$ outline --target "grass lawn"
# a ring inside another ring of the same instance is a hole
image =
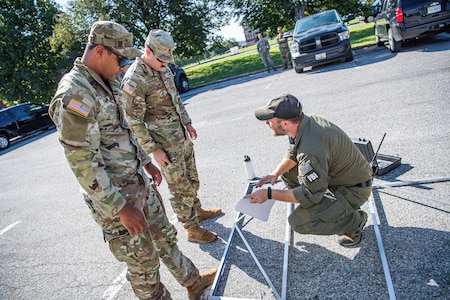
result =
[[[234,55],[226,54],[209,60],[203,63],[184,67],[186,73],[189,79],[191,88],[210,83],[235,76],[265,69],[263,64],[256,50],[256,45],[240,49],[240,54]],[[363,47],[375,44],[375,40],[373,28],[373,23],[358,23],[349,27],[352,47],[355,48]],[[270,53],[274,63],[277,66],[282,65],[282,61],[280,55],[278,47],[275,40],[270,41],[271,46]]]

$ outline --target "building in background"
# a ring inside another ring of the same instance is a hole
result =
[[[243,26],[245,39],[245,44],[242,46],[244,47],[252,45],[256,43],[257,39],[258,30],[251,31],[250,27],[246,26]]]

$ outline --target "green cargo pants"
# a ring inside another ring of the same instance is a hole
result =
[[[319,203],[309,208],[305,208],[299,205],[289,217],[289,222],[294,231],[305,234],[329,235],[336,234],[342,234],[353,230],[358,227],[361,220],[360,215],[358,211],[361,205],[365,203],[370,195],[371,191],[371,187],[355,187],[338,186],[334,187],[329,187]],[[287,187],[291,189],[300,185],[298,178],[298,170],[295,166],[294,168],[282,175],[282,179]]]
[[[175,228],[168,220],[160,199],[158,199],[158,194],[152,191],[149,197],[150,203],[145,207],[143,211],[148,223],[148,227],[141,233],[132,237],[127,233],[116,237],[109,240],[110,249],[116,259],[127,264],[128,269],[127,278],[131,285],[136,296],[140,299],[170,299],[170,295],[164,286],[160,281],[159,269],[161,260],[177,281],[184,287],[190,286],[199,278],[199,272],[190,259],[183,255],[177,245],[177,232]]]

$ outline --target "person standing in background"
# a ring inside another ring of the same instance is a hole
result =
[[[275,71],[277,70],[273,63],[272,59],[270,55],[270,45],[267,38],[263,37],[263,33],[258,33],[258,41],[256,45],[258,53],[259,53],[260,57],[263,62],[265,67],[270,74],[270,69],[272,69]]]
[[[288,66],[292,67],[292,61],[287,38],[283,36],[283,32],[282,27],[278,27],[277,29],[279,34],[278,35],[276,39],[279,46],[279,49],[280,53],[283,63],[283,68],[284,70],[288,68]]]

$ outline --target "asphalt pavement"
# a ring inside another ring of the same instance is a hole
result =
[[[376,46],[356,50],[354,62],[330,64],[298,75],[292,70],[258,73],[195,89],[183,94],[182,98],[198,133],[198,139],[194,142],[201,185],[199,196],[205,208],[220,206],[224,213],[215,219],[202,221],[203,226],[219,233],[219,239],[212,244],[202,245],[187,242],[182,226],[176,222],[180,248],[202,271],[224,265],[212,299],[277,299],[284,295],[289,299],[450,299],[450,209],[449,156],[450,35],[440,35],[434,38],[409,44],[399,53],[392,53],[386,48]],[[114,259],[102,239],[101,232],[91,217],[81,198],[77,184],[65,160],[55,132],[51,131],[38,138],[16,144],[10,149],[0,154],[0,265],[0,299],[42,300],[53,299],[136,299],[125,277],[125,266]],[[239,223],[244,241],[237,230],[230,240],[238,213],[235,209],[236,202],[246,193],[249,182],[244,167],[244,155],[251,156],[257,177],[272,171],[282,158],[287,147],[287,137],[273,137],[266,124],[254,118],[254,110],[281,93],[291,93],[300,99],[306,113],[324,116],[338,125],[352,138],[367,138],[377,148],[386,132],[380,153],[401,158],[401,165],[384,175],[375,177],[372,201],[362,207],[369,215],[361,243],[351,249],[337,245],[337,236],[303,235],[286,231],[286,218],[289,206],[283,203],[275,203],[266,222],[246,217]],[[161,265],[161,279],[171,292],[173,299],[186,299],[185,290],[174,280],[165,267]],[[167,200],[168,192],[164,182],[159,189],[164,198],[169,217],[176,220]],[[385,186],[402,183],[406,185],[397,187]]]

